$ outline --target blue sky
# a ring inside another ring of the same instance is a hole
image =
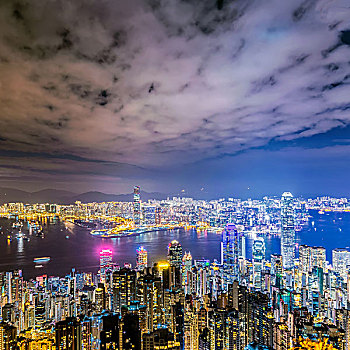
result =
[[[214,1],[137,0],[129,2],[77,0],[73,2],[19,1],[4,0],[0,5],[0,185],[30,190],[55,188],[79,191],[98,190],[110,193],[127,193],[136,182],[146,190],[173,193],[185,190],[186,194],[213,198],[226,195],[239,196],[257,196],[280,193],[288,189],[296,194],[312,195],[319,194],[348,195],[350,131],[350,63],[350,8],[346,0],[238,1],[224,1],[222,8]]]

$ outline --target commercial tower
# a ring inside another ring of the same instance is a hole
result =
[[[243,243],[244,239],[242,234],[238,232],[237,227],[233,224],[228,224],[223,232],[222,237],[222,255],[223,275],[225,286],[226,286],[234,281],[239,279],[239,260],[243,255]]]
[[[281,252],[283,264],[283,268],[288,270],[294,268],[295,248],[295,233],[294,212],[293,197],[290,192],[284,192],[282,196],[281,203]]]
[[[104,249],[100,251],[100,270],[101,282],[104,282],[106,277],[106,274],[107,272],[112,270],[112,256],[113,254],[111,250],[107,249]]]
[[[322,269],[325,270],[326,264],[326,249],[323,247],[315,247],[304,245],[300,245],[299,250],[299,258],[300,270],[304,272],[311,272],[313,268],[317,267]]]
[[[140,188],[139,186],[135,186],[134,188],[133,203],[133,215],[135,226],[139,226],[141,221],[141,203],[140,192]]]
[[[253,247],[252,256],[253,254],[253,285],[256,289],[260,290],[262,286],[262,271],[264,267],[265,261],[265,243],[263,238],[262,237],[258,237],[258,238],[254,240]]]
[[[181,268],[182,264],[182,247],[180,243],[178,241],[174,240],[168,245],[168,259],[170,266],[174,266],[178,268]]]
[[[147,250],[142,246],[140,246],[136,251],[136,269],[139,271],[143,271],[147,266]]]
[[[333,250],[332,251],[332,262],[334,271],[340,274],[341,278],[342,276],[344,280],[346,280],[348,271],[349,271],[350,261],[350,252],[346,249],[338,248]]]

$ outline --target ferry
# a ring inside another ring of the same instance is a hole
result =
[[[23,225],[21,222],[17,221],[18,222],[14,222],[12,226],[14,228],[18,228],[18,229],[22,227]]]
[[[34,258],[34,263],[45,263],[50,261],[52,259],[49,257],[37,257],[39,258]]]
[[[34,231],[40,231],[42,230],[42,226],[40,225],[38,221],[32,221],[28,223],[30,229],[32,229]]]

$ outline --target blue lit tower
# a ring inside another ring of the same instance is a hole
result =
[[[140,187],[139,186],[135,186],[134,188],[133,203],[133,214],[135,226],[139,226],[140,224],[141,205],[140,191]]]
[[[226,287],[235,280],[239,280],[239,258],[242,257],[242,234],[238,232],[236,226],[230,223],[225,227],[227,228],[223,231],[222,238],[222,258],[223,272],[224,286]]]
[[[291,269],[294,267],[295,247],[295,231],[294,216],[293,197],[290,192],[284,192],[282,196],[281,203],[281,251],[283,266],[284,269]]]
[[[262,237],[258,237],[258,238],[254,240],[253,247],[252,246],[253,264],[253,285],[256,289],[260,290],[262,286],[262,278],[261,273],[264,267],[265,253],[265,243],[263,238]]]

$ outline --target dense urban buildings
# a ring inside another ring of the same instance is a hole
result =
[[[338,350],[350,349],[350,251],[341,247],[332,251],[332,262],[327,261],[326,247],[296,244],[295,233],[309,221],[308,209],[318,210],[321,216],[323,212],[350,210],[347,199],[322,198],[306,200],[294,197],[286,191],[281,198],[264,198],[260,200],[223,199],[209,202],[184,198],[175,198],[159,201],[141,202],[139,187],[135,187],[133,202],[103,203],[77,203],[73,205],[8,203],[0,207],[1,216],[10,220],[17,239],[32,235],[39,235],[45,220],[62,221],[93,231],[125,229],[129,236],[155,230],[173,230],[179,227],[196,232],[214,232],[221,236],[221,255],[214,259],[193,259],[191,252],[185,250],[180,241],[170,239],[164,259],[156,262],[143,245],[137,248],[133,261],[116,262],[112,249],[100,249],[98,271],[72,271],[65,276],[51,276],[40,274],[34,279],[24,279],[21,269],[0,272],[1,311],[0,334],[0,350],[15,349],[130,349],[151,350],[155,349],[218,350],[268,349],[289,350],[297,339],[326,339]],[[281,236],[281,253],[266,254],[266,241]],[[247,256],[246,242],[248,238],[253,241],[251,256]],[[41,257],[38,264],[50,258]]]

